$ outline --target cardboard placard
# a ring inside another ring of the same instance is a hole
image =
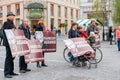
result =
[[[68,48],[71,53],[72,53],[74,57],[76,57],[86,54],[88,52],[92,52],[93,54],[94,51],[87,42],[87,40],[86,42],[84,38],[72,38],[70,39],[64,40],[65,44]]]

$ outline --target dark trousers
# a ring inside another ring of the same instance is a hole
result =
[[[112,41],[113,37],[110,37],[110,45],[112,45]]]
[[[120,39],[117,40],[118,49],[120,52]]]
[[[0,38],[0,45],[2,45],[2,42],[3,38],[1,36]]]
[[[11,51],[9,46],[6,46],[6,55],[4,68],[4,75],[8,75],[9,73],[9,75],[13,73],[14,69],[14,61],[13,63],[14,58],[12,56]]]
[[[25,63],[25,57],[24,56],[20,56],[19,59],[19,66],[20,70],[26,70],[27,68],[27,63]]]

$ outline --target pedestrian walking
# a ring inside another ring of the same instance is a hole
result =
[[[111,25],[109,28],[109,33],[108,31],[109,37],[110,45],[112,45],[113,37],[113,30]]]
[[[116,27],[113,32],[114,43],[117,44],[116,35]]]
[[[28,20],[26,19],[25,18],[22,22],[22,23],[19,27],[19,29],[23,30],[26,38],[29,39],[31,39],[31,36],[28,24]],[[31,71],[31,70],[27,68],[28,67],[26,62],[25,64],[25,57],[24,56],[20,56],[19,59],[19,67],[20,73],[24,73],[30,71]]]
[[[116,31],[116,37],[117,41],[118,51],[120,51],[120,25]]]
[[[6,48],[6,55],[4,69],[4,74],[5,78],[13,78],[11,77],[16,76],[19,74],[14,73],[14,62],[13,61],[15,57],[12,57],[12,55],[8,41],[6,35],[8,34],[5,34],[5,30],[8,29],[15,29],[15,26],[13,22],[14,18],[15,15],[11,12],[8,12],[7,15],[7,20],[8,21],[4,22],[2,29],[3,29],[4,38],[3,36],[4,41],[3,39],[3,44]]]
[[[43,19],[40,19],[37,26],[36,27],[35,31],[43,31],[41,32],[45,31],[45,28]],[[38,61],[37,63],[37,67],[39,67],[39,69],[42,65],[43,67],[47,67],[47,65],[46,65],[44,60],[43,62],[42,60],[41,65],[40,67],[40,64]],[[43,46],[43,39],[41,42]],[[44,52],[43,53],[43,57],[45,57]]]
[[[59,27],[57,32],[59,37],[61,36],[61,27],[60,29]]]

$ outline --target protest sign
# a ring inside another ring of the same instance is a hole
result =
[[[24,32],[22,30],[18,30],[14,29],[15,30],[10,29],[12,30],[8,29],[10,30],[5,30],[5,33],[10,47],[11,51],[13,57],[18,56],[20,56],[25,55],[30,53],[28,52],[30,52],[28,47],[26,37],[25,39]]]
[[[43,40],[44,40],[43,45],[43,51],[46,52],[56,52],[56,43],[57,45],[56,37],[56,33],[54,32],[45,32],[47,31],[43,32],[44,37]]]
[[[70,39],[64,40],[65,44],[68,48],[71,53],[72,53],[74,57],[76,57],[86,54],[88,52],[92,52],[93,54],[94,51],[87,42],[87,40],[86,42],[84,38],[72,38]]]
[[[31,53],[25,56],[25,61],[26,63],[31,62],[43,61],[44,60],[42,52],[42,48],[41,44],[39,40],[28,40],[30,52]]]

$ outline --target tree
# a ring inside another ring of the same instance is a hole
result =
[[[90,14],[89,18],[93,18],[97,19],[102,22],[103,26],[106,22],[106,13],[105,9],[106,11],[106,6],[103,7],[103,5],[102,0],[94,0],[92,8],[96,11],[91,15]]]
[[[120,0],[113,0],[114,4],[113,5],[114,9],[113,18],[113,22],[118,25],[120,25]]]

